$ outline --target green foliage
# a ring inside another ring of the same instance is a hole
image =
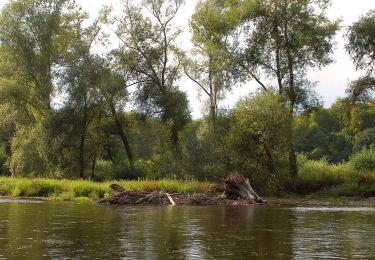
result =
[[[299,173],[296,186],[296,192],[303,195],[310,194],[310,196],[324,196],[339,197],[346,196],[351,197],[355,196],[362,197],[369,197],[374,196],[375,192],[374,186],[375,184],[375,175],[374,171],[365,170],[365,169],[358,170],[354,167],[352,162],[334,165],[330,164],[323,160],[319,161],[311,161],[303,156],[299,156]]]
[[[31,197],[45,197],[50,199],[63,200],[71,200],[77,198],[88,198],[92,200],[96,200],[110,195],[111,192],[109,186],[112,182],[97,183],[88,181],[78,180],[73,181],[69,180],[43,179],[24,179],[0,177],[0,196],[11,196],[16,197],[20,196]],[[194,180],[184,181],[180,181],[168,179],[164,179],[159,181],[150,180],[134,181],[114,181],[118,184],[126,189],[145,191],[153,191],[157,190],[167,192],[191,193],[198,192],[206,192],[212,189],[212,184],[207,182],[198,182]]]
[[[26,174],[32,174],[32,173],[45,175],[46,173],[48,161],[47,160],[48,154],[44,136],[43,129],[39,126],[35,127],[18,127],[16,134],[12,139],[12,154],[9,159],[8,163],[12,176],[16,176],[20,177]]]
[[[364,69],[370,72],[374,72],[375,66],[375,33],[374,35],[375,27],[375,10],[370,10],[366,15],[362,16],[359,20],[349,27],[347,35],[348,41],[346,48],[349,53],[358,69]]]
[[[290,116],[288,108],[280,96],[268,92],[256,95],[240,102],[235,112],[235,120],[236,132],[235,137],[237,139],[238,154],[250,155],[247,157],[253,160],[257,160],[261,159],[261,163],[267,167],[270,174],[280,173],[283,169],[277,169],[276,164],[282,159],[283,155],[287,153],[288,147],[288,141],[291,137],[290,127],[292,118]]]
[[[109,194],[108,183],[114,179],[123,180],[150,179],[142,182],[119,182],[126,187],[151,191],[155,190],[191,192],[209,190],[210,183],[181,182],[174,179],[190,179],[222,181],[232,171],[237,171],[248,177],[257,190],[264,194],[279,194],[297,189],[298,193],[330,191],[336,194],[348,194],[357,188],[361,194],[372,194],[374,142],[375,112],[373,103],[372,50],[373,10],[349,29],[347,48],[359,68],[369,67],[368,74],[349,85],[347,98],[340,100],[329,109],[317,106],[319,100],[314,93],[314,83],[307,79],[308,68],[322,67],[330,63],[333,38],[338,28],[339,21],[330,21],[326,15],[329,0],[220,1],[200,0],[190,22],[195,50],[186,54],[177,46],[182,31],[173,24],[184,1],[145,0],[142,4],[124,0],[124,8],[112,18],[108,8],[102,11],[103,16],[90,23],[74,0],[12,0],[5,5],[0,14],[0,174],[21,177],[81,178],[108,182],[103,184],[81,181],[30,179],[1,179],[0,194],[15,196],[45,196],[60,199],[98,199]],[[191,121],[187,94],[178,88],[183,70],[209,97],[209,115],[199,120]],[[262,90],[244,99],[231,111],[222,109],[219,105],[227,90],[235,90],[237,81],[243,83],[251,79],[258,83]],[[94,53],[93,45],[111,40],[100,32],[104,26],[100,22],[106,22],[120,40],[119,47],[102,55]],[[307,157],[299,164],[301,175],[295,178],[294,159],[295,149]],[[134,105],[135,112],[128,112],[129,105]],[[357,153],[351,157],[352,149]]]
[[[174,152],[178,157],[178,133],[190,119],[190,112],[188,108],[188,101],[185,93],[178,89],[177,82],[180,78],[181,74],[181,64],[180,60],[181,52],[177,46],[176,41],[181,32],[180,30],[173,26],[173,22],[183,2],[179,0],[175,1],[154,1],[148,0],[143,2],[143,5],[137,5],[130,1],[124,1],[123,15],[115,16],[108,23],[113,24],[117,27],[114,30],[121,43],[118,49],[114,50],[112,53],[118,67],[132,75],[129,81],[131,85],[137,85],[135,104],[139,111],[147,117],[158,115],[163,122],[171,125],[169,137],[174,147]]]
[[[9,173],[9,172],[6,166],[7,156],[5,150],[5,145],[0,143],[0,176],[8,175]]]
[[[345,182],[349,175],[350,175],[354,172],[350,165],[346,163],[339,164],[335,165],[330,164],[324,160],[316,161],[312,161],[303,156],[299,156],[299,173],[296,186],[297,192],[304,194],[308,194],[314,192],[316,192],[328,187],[339,185]]]
[[[363,105],[374,104],[373,97],[374,99],[375,89],[375,78],[368,75],[367,76],[361,77],[355,81],[351,82],[346,92],[347,92],[349,100],[353,103],[359,105]],[[375,25],[374,27],[374,32],[375,30]]]
[[[353,143],[353,150],[354,152],[358,152],[364,149],[375,149],[375,128],[368,128],[363,131],[358,133],[355,137]]]
[[[372,150],[364,149],[359,152],[358,152],[351,156],[350,161],[350,162],[356,169],[361,170],[375,170],[375,150]]]

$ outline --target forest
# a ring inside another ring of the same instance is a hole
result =
[[[349,26],[344,27],[339,20],[331,20],[326,16],[331,0],[199,0],[189,23],[190,39],[185,39],[192,47],[186,50],[181,47],[182,29],[175,24],[179,17],[179,11],[184,4],[183,0],[148,0],[138,1],[124,0],[119,7],[103,6],[98,17],[90,18],[74,0],[11,0],[2,8],[0,16],[0,176],[35,178],[86,179],[97,181],[145,179],[151,180],[170,179],[220,182],[231,172],[236,171],[249,178],[252,184],[263,194],[279,195],[286,192],[309,193],[328,190],[337,195],[350,195],[375,196],[375,10],[370,10]],[[344,30],[345,48],[356,68],[364,75],[346,85],[346,95],[327,108],[315,90],[316,83],[308,78],[308,71],[315,68],[323,69],[333,62],[332,55],[335,45],[335,36]],[[191,88],[199,88],[206,109],[203,118],[192,119],[187,93],[180,89],[182,77],[187,77]],[[232,108],[223,108],[220,104],[225,95],[250,82],[257,83],[258,90],[249,96],[245,96]]]

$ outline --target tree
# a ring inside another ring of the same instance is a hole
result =
[[[134,172],[134,158],[128,137],[125,132],[124,128],[124,124],[121,112],[126,104],[128,97],[126,75],[122,75],[116,72],[106,60],[89,52],[89,45],[84,45],[87,47],[83,55],[78,55],[67,66],[64,75],[62,83],[64,87],[64,92],[68,94],[66,106],[76,109],[80,115],[81,129],[79,150],[80,158],[80,177],[84,178],[85,160],[85,155],[84,155],[86,139],[90,125],[97,123],[101,129],[99,121],[105,116],[112,118],[112,127],[115,133],[120,137],[125,149],[129,163],[130,171]],[[93,166],[96,160],[96,152],[92,151],[93,155],[92,162]],[[92,170],[96,167],[92,166]]]
[[[348,29],[346,49],[355,64],[357,69],[362,69],[367,71],[367,75],[358,79],[358,80],[352,82],[347,90],[348,97],[352,103],[359,105],[374,104],[375,79],[371,74],[375,72],[375,10],[371,10],[364,16],[363,16]]]
[[[128,136],[125,131],[124,121],[122,116],[121,116],[129,98],[128,88],[129,86],[127,82],[129,76],[126,72],[122,74],[118,72],[107,62],[101,59],[97,59],[97,66],[99,67],[101,75],[101,82],[99,88],[99,94],[102,102],[112,118],[116,132],[121,139],[128,159],[130,171],[134,173],[134,155],[130,143]]]
[[[308,159],[317,160],[325,159],[332,163],[337,163],[348,160],[352,149],[351,136],[345,131],[344,124],[341,114],[332,108],[327,109],[320,107],[309,113],[304,113],[297,116],[294,120],[294,134],[297,152],[302,153],[307,156]]]
[[[67,51],[75,34],[74,30],[84,17],[80,14],[73,0],[44,0],[40,1],[32,0],[18,0],[9,2],[2,10],[0,20],[0,38],[2,55],[11,65],[14,70],[12,76],[22,88],[25,94],[18,96],[40,114],[44,116],[52,109],[51,101],[54,90],[53,77],[54,70],[61,60],[63,53]]]
[[[8,116],[1,118],[2,123],[6,122],[7,128],[6,145],[9,156],[8,165],[17,165],[23,162],[27,163],[33,155],[44,163],[29,163],[29,167],[11,167],[13,174],[20,174],[19,169],[27,171],[42,171],[41,166],[45,170],[48,165],[45,161],[48,148],[43,131],[43,122],[50,114],[52,110],[52,99],[55,89],[55,73],[61,63],[61,59],[68,51],[76,35],[76,31],[85,16],[79,10],[73,1],[67,0],[44,0],[40,1],[30,0],[15,0],[5,5],[1,12],[0,19],[0,52],[1,58],[0,75],[1,109],[12,110]],[[32,143],[39,139],[33,151],[29,150]],[[24,134],[28,132],[32,133],[30,135]]]
[[[95,93],[99,83],[100,83],[100,76],[91,57],[87,56],[83,57],[80,57],[76,60],[68,65],[67,69],[64,72],[64,77],[62,82],[63,86],[63,91],[68,94],[65,106],[71,108],[76,111],[78,122],[74,122],[74,124],[79,124],[80,133],[79,134],[80,138],[79,145],[79,174],[80,178],[84,178],[84,172],[86,167],[85,145],[87,137],[89,125],[91,124],[95,117],[97,112],[95,108],[96,104]]]
[[[113,53],[117,59],[118,63],[122,65],[124,70],[133,72],[133,82],[129,83],[131,85],[137,85],[137,100],[138,108],[148,116],[152,116],[159,115],[161,119],[164,123],[171,122],[171,138],[177,153],[178,147],[178,132],[190,118],[186,94],[178,90],[177,81],[180,77],[181,73],[181,62],[179,58],[180,52],[175,43],[177,37],[180,33],[180,29],[174,29],[173,20],[182,4],[182,0],[145,0],[142,7],[131,5],[129,1],[124,1],[124,5],[123,16],[116,17],[111,21],[117,25],[115,32],[121,42],[121,46]]]
[[[357,69],[362,69],[366,70],[368,74],[375,72],[375,10],[370,10],[366,15],[361,17],[357,22],[353,23],[353,25],[349,27],[347,34],[347,40],[346,49],[352,58]]]
[[[235,15],[240,19],[231,18],[237,26],[231,30],[235,33],[232,42],[232,48],[222,44],[237,62],[239,66],[248,77],[255,80],[264,91],[268,91],[276,86],[279,92],[284,98],[289,107],[291,117],[298,109],[309,110],[317,104],[313,89],[314,84],[307,79],[306,75],[309,68],[322,67],[332,62],[330,55],[332,51],[333,38],[338,28],[338,21],[333,22],[329,21],[325,14],[329,0],[306,1],[286,0],[254,1],[236,1],[229,3],[223,11],[229,18]],[[293,138],[291,138],[289,155],[290,167],[290,175],[297,176],[297,169]],[[244,39],[244,43],[240,44],[234,39]]]
[[[263,94],[258,94],[253,97],[244,100],[239,103],[235,113],[236,122],[245,135],[248,135],[255,139],[258,144],[262,147],[264,156],[267,158],[267,165],[270,173],[275,173],[275,154],[277,150],[282,150],[287,148],[287,141],[290,137],[289,127],[291,118],[290,118],[287,107],[280,96],[267,92]]]
[[[375,103],[374,97],[375,89],[375,78],[370,76],[364,76],[352,82],[351,83],[346,91],[349,99],[353,104],[360,105],[374,105]]]
[[[202,91],[209,97],[209,118],[211,130],[213,129],[215,120],[217,116],[218,100],[224,96],[226,90],[232,89],[233,79],[232,73],[234,73],[232,61],[226,52],[222,51],[218,42],[223,42],[227,45],[226,41],[229,40],[224,30],[214,30],[215,26],[222,23],[216,19],[220,19],[221,11],[224,6],[224,2],[208,0],[209,1],[199,2],[193,15],[190,21],[190,26],[193,33],[193,41],[194,47],[192,53],[194,58],[189,58],[185,67],[185,72],[188,77],[199,86]]]
[[[364,149],[373,150],[375,149],[375,128],[368,128],[363,131],[357,134],[354,139],[353,146],[353,151],[355,152],[359,152]]]

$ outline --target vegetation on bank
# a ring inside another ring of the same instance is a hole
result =
[[[107,197],[111,194],[110,184],[115,183],[129,190],[146,191],[151,192],[157,190],[172,193],[194,193],[203,192],[211,190],[212,184],[208,182],[200,182],[192,180],[188,181],[168,180],[161,180],[155,181],[151,180],[125,181],[101,182],[101,183],[85,180],[48,179],[38,178],[31,179],[29,178],[18,178],[0,177],[0,196],[13,197],[43,197],[55,200],[73,200],[79,198],[87,198],[92,200],[96,200]]]
[[[334,164],[329,164],[326,160],[314,161],[308,160],[304,157],[300,159],[300,173],[297,180],[295,193],[305,196],[312,197],[329,197],[333,198],[342,197],[356,197],[360,198],[375,197],[375,170],[363,169],[357,169],[355,160],[348,163]],[[373,157],[371,161],[375,162],[375,157]]]
[[[103,8],[98,19],[90,19],[73,0],[13,0],[6,3],[0,13],[0,176],[13,176],[21,179],[3,178],[0,188],[5,196],[43,196],[65,198],[83,197],[100,198],[107,195],[110,180],[139,179],[162,181],[125,182],[124,186],[130,185],[147,190],[160,189],[183,192],[207,190],[205,185],[194,181],[188,185],[168,179],[191,179],[221,183],[228,173],[235,171],[249,178],[256,190],[262,195],[309,194],[372,196],[375,153],[375,56],[375,11],[370,11],[349,27],[327,17],[329,0],[294,1],[290,0],[258,1],[253,0],[233,1],[199,0],[189,24],[192,35],[190,51],[180,47],[181,30],[174,25],[184,0],[164,0],[122,1],[113,13],[110,7]],[[346,96],[338,100],[329,108],[324,107],[308,74],[313,68],[323,68],[331,63],[335,36],[345,29],[346,50],[357,68],[365,70],[366,74],[349,84]],[[191,86],[202,90],[206,110],[202,119],[192,120],[187,94],[179,87],[183,76],[189,77]],[[237,91],[239,84],[258,83],[258,90],[245,97],[231,109],[223,109],[220,102],[228,91]],[[70,181],[54,179],[89,179],[100,182]],[[117,37],[114,45],[105,28]],[[103,45],[104,53],[97,53],[95,45]]]
[[[151,192],[157,190],[172,193],[193,193],[208,192],[213,190],[217,184],[205,181],[189,180],[184,181],[168,179],[158,180],[109,181],[101,182],[97,182],[86,180],[78,180],[35,178],[22,178],[0,177],[0,196],[13,197],[43,197],[54,200],[66,200],[85,199],[96,200],[110,196],[112,190],[109,188],[110,184],[115,183],[129,190],[144,191]],[[292,181],[288,178],[284,179],[284,182],[279,183],[278,191],[274,193],[264,189],[264,184],[258,187],[269,196],[276,196],[280,197],[289,196],[301,196],[311,198],[330,198],[353,197],[360,198],[375,197],[375,168],[358,168],[358,157],[363,163],[363,156],[357,154],[349,163],[332,164],[324,160],[316,161],[308,160],[306,156],[300,155],[298,159],[299,173],[297,179]],[[367,162],[367,166],[375,162],[375,157],[371,157]],[[255,185],[255,189],[259,188]]]

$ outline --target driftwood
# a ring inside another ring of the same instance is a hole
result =
[[[108,204],[139,205],[165,204],[178,205],[248,205],[256,203],[265,203],[265,201],[257,195],[250,185],[248,179],[246,179],[241,175],[237,173],[231,173],[225,181],[224,186],[224,191],[226,195],[226,198],[222,198],[217,195],[211,195],[204,193],[185,194],[179,193],[174,193],[170,194],[159,191],[149,192],[129,190],[126,190],[116,184],[112,184],[110,188],[117,192],[110,197],[100,200],[99,203]]]
[[[227,178],[224,183],[224,189],[227,195],[227,198],[232,199],[239,199],[239,198],[248,200],[253,201],[257,203],[266,203],[266,201],[259,196],[254,190],[251,186],[249,180],[238,173],[236,171],[235,173],[231,173]]]

